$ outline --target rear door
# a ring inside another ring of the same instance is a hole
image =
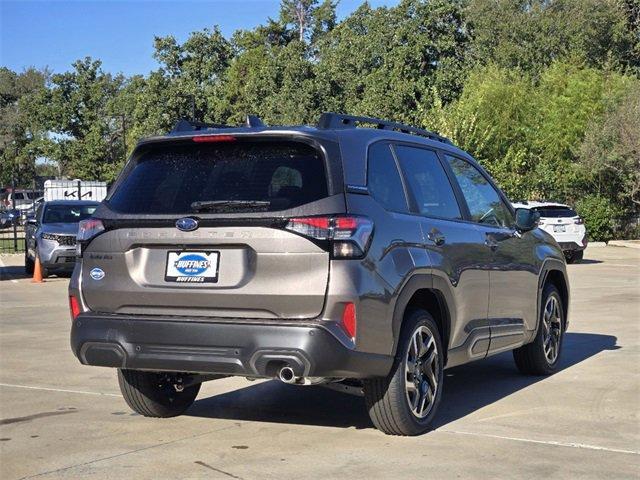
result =
[[[311,318],[319,315],[323,307],[329,272],[329,254],[322,246],[294,233],[281,229],[294,212],[344,213],[344,195],[329,196],[325,157],[321,151],[305,143],[290,141],[259,141],[232,139],[222,142],[192,142],[152,146],[144,149],[125,170],[114,191],[95,217],[102,218],[107,230],[90,243],[83,255],[82,292],[88,307],[95,311],[116,313],[248,318]]]
[[[451,320],[450,349],[462,348],[466,357],[481,358],[485,356],[489,345],[490,330],[486,325],[489,297],[489,274],[483,267],[482,257],[484,248],[480,234],[474,225],[464,222],[462,212],[449,179],[435,151],[410,145],[395,144],[394,148],[407,186],[412,210],[420,217],[424,243],[437,279],[435,287],[451,297],[446,299],[450,309]]]

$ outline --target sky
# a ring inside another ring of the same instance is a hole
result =
[[[219,25],[223,34],[228,37],[237,29],[249,29],[266,22],[268,17],[277,18],[279,11],[279,0],[189,0],[185,1],[115,0],[88,1],[84,0],[0,0],[0,65],[19,72],[28,67],[48,68],[54,72],[67,71],[75,60],[88,56],[102,60],[104,69],[112,73],[145,74],[157,67],[153,54],[153,36],[173,35],[180,42],[186,40],[190,32]],[[338,17],[343,18],[359,6],[364,0],[341,0],[338,6]],[[397,0],[368,0],[372,6],[397,4]]]

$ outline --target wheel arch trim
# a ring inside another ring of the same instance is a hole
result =
[[[441,332],[442,340],[444,345],[445,365],[449,347],[452,318],[456,314],[451,310],[453,298],[451,294],[447,289],[444,280],[433,274],[426,273],[412,275],[404,284],[401,288],[395,302],[394,307],[392,321],[393,340],[392,355],[396,355],[400,337],[401,330],[405,315],[410,302],[414,295],[421,290],[427,290],[436,296],[438,303],[438,307],[442,314],[442,327],[445,331]]]
[[[563,303],[564,301],[565,329],[569,323],[570,286],[566,268],[566,263],[556,258],[547,258],[543,263],[540,271],[537,295],[538,299],[537,304],[537,316],[536,327],[533,331],[529,341],[532,341],[536,336],[540,323],[540,317],[542,306],[542,296],[544,288],[549,278],[550,272],[559,272],[563,279],[564,285],[564,292],[560,291],[561,295],[564,294]]]

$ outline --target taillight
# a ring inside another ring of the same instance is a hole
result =
[[[321,217],[305,217],[291,218],[286,225],[285,229],[316,240],[328,242],[329,250],[334,258],[343,259],[361,258],[365,256],[371,240],[373,231],[373,223],[369,218],[358,216],[323,216]]]
[[[91,218],[80,221],[78,229],[76,249],[76,255],[81,258],[83,249],[92,238],[105,231],[105,228],[102,221],[98,219]]]
[[[197,143],[205,143],[226,142],[232,142],[236,140],[236,137],[229,135],[199,135],[192,137],[192,140]]]
[[[69,298],[69,304],[70,312],[72,320],[74,320],[78,317],[81,312],[81,310],[79,302],[76,296],[70,295]]]
[[[584,224],[584,220],[580,217],[579,217],[575,219],[574,218],[574,223],[578,225],[580,225]]]
[[[347,303],[344,308],[342,317],[341,321],[341,325],[344,330],[349,337],[355,342],[357,322],[355,307],[354,303]]]

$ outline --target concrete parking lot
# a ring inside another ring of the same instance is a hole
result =
[[[213,478],[225,479],[288,478],[624,478],[640,478],[640,250],[620,247],[589,248],[582,264],[569,266],[572,290],[571,325],[565,341],[561,372],[548,378],[524,377],[517,372],[509,353],[446,371],[445,391],[435,431],[417,438],[386,437],[371,426],[361,398],[317,387],[293,387],[270,381],[250,383],[243,379],[225,379],[204,384],[196,403],[184,416],[172,419],[148,419],[131,413],[119,395],[115,370],[81,366],[70,352],[68,338],[70,326],[66,295],[67,278],[53,278],[42,284],[33,284],[21,275],[20,256],[0,256],[0,478],[5,479],[30,478]]]

